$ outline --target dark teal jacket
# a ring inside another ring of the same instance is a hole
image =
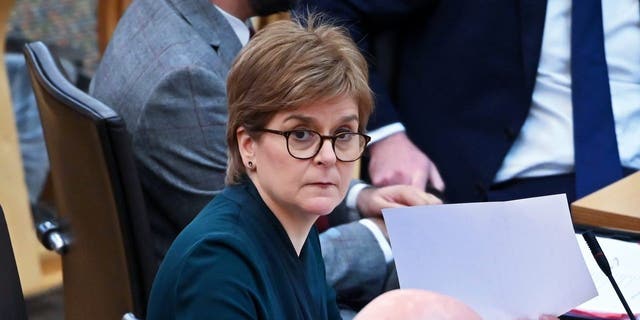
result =
[[[298,257],[283,227],[264,203],[252,183],[247,180],[245,183],[227,188],[203,209],[200,213],[180,234],[172,245],[160,267],[152,288],[148,309],[148,319],[272,319],[276,320],[291,319],[340,319],[334,292],[326,283],[325,272],[316,228],[312,229]]]

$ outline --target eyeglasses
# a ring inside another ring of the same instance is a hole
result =
[[[333,149],[337,159],[343,162],[351,162],[359,159],[364,151],[367,144],[372,138],[362,133],[352,132],[342,132],[332,136],[325,136],[315,131],[304,129],[285,131],[281,131],[269,129],[258,129],[254,131],[266,132],[281,135],[285,137],[289,154],[294,158],[303,160],[310,159],[316,156],[322,147],[323,141],[327,139],[331,140]]]

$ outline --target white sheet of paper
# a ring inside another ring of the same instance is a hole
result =
[[[563,194],[502,202],[493,202],[437,205],[387,209],[383,210],[393,250],[401,288],[418,288],[442,293],[455,297],[469,305],[487,320],[537,319],[542,314],[560,315],[595,296],[597,292],[577,243],[570,217],[566,198]]]
[[[611,267],[612,274],[632,311],[637,314],[640,312],[640,244],[601,237],[597,237],[599,243]],[[577,235],[579,244],[588,268],[592,275],[599,295],[598,296],[579,306],[576,309],[589,312],[627,314],[615,292],[612,285],[608,279],[599,268],[588,247],[581,235]]]

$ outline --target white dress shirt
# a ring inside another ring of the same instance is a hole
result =
[[[495,183],[518,177],[535,177],[573,172],[574,159],[570,61],[571,0],[548,0],[541,54],[530,112],[518,137],[504,160],[501,168],[495,178]],[[640,169],[640,13],[638,0],[602,1],[606,56],[611,92],[613,113],[621,164],[627,167]]]
[[[230,24],[241,43],[243,47],[248,43],[250,37],[250,33],[249,29],[245,23],[241,20],[225,11],[217,6],[215,6],[223,15]]]

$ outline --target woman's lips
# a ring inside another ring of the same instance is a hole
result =
[[[309,185],[324,187],[328,187],[337,185],[335,183],[327,182],[312,182],[314,183],[309,183]]]

